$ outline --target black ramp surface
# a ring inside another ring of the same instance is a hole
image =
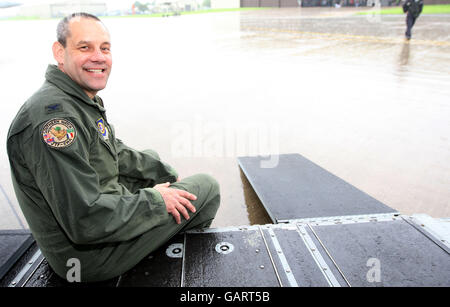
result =
[[[98,287],[176,287],[180,286],[182,261],[181,254],[182,254],[183,236],[177,235],[167,243],[157,250],[146,257],[133,268],[119,277],[117,277],[107,280],[98,282],[82,283],[75,282],[71,283],[64,278],[58,276],[49,265],[45,258],[40,262],[36,269],[31,271],[29,276],[24,276],[27,280],[24,287],[72,287],[70,288]],[[180,253],[179,257],[170,257]]]
[[[385,213],[391,213],[396,211],[353,186],[302,156],[298,154],[284,154],[279,156],[278,164],[272,168],[262,168],[260,163],[268,159],[261,157],[239,157],[238,161],[241,168],[266,209],[273,222],[295,219],[323,217]]]
[[[184,239],[182,235],[178,235],[157,250],[146,257],[132,269],[122,275],[118,287],[144,287],[148,286],[157,287],[179,287],[181,283],[182,257],[183,241]]]
[[[34,240],[29,230],[0,230],[0,281],[9,270],[19,259],[26,250],[31,246]]]
[[[267,287],[277,287],[279,284],[269,256],[262,237],[259,230],[254,230],[231,231],[223,232],[198,233],[187,233],[186,236],[184,275],[184,286],[193,287],[199,287],[203,286],[212,287],[250,287],[254,286]],[[216,249],[217,244],[222,247],[225,243],[229,243],[231,252],[227,253],[219,253]]]
[[[65,279],[58,276],[49,265],[46,259],[44,259],[39,265],[32,275],[28,277],[26,283],[22,286],[27,287],[54,287],[77,288],[108,287],[114,287],[118,284],[119,277],[114,278],[106,281],[85,283],[69,282]]]
[[[446,249],[438,245],[408,223],[401,219],[397,220],[334,225],[312,226],[316,233],[328,250],[352,286],[450,286],[450,255]],[[374,278],[373,271],[368,275],[372,276],[367,278],[368,272],[376,266],[379,268],[379,282]],[[377,265],[375,261],[379,261]]]

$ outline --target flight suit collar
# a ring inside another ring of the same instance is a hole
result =
[[[81,101],[89,105],[97,107],[102,113],[106,111],[103,105],[103,103],[100,97],[96,95],[93,100],[85,93],[79,85],[70,78],[67,74],[63,72],[55,65],[49,63],[45,76],[46,80],[59,88],[66,93],[77,98]]]

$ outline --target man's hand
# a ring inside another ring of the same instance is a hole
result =
[[[161,195],[166,205],[167,212],[173,216],[177,224],[181,224],[181,219],[180,212],[187,221],[189,219],[189,215],[187,209],[194,213],[196,210],[189,200],[196,200],[197,198],[196,196],[186,191],[172,188],[169,188],[170,184],[168,181],[167,183],[154,185],[154,187]]]

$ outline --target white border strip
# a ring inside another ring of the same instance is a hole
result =
[[[401,219],[399,213],[394,212],[394,213],[373,214],[359,215],[338,216],[326,217],[311,218],[288,220],[283,222],[291,223],[295,223],[310,224],[316,226],[328,225],[345,224],[351,224],[365,222],[390,221],[398,219]]]
[[[323,274],[326,280],[330,286],[335,287],[340,287],[341,285],[337,280],[327,264],[315,245],[312,239],[309,235],[304,225],[297,224],[297,231],[308,249],[320,270]]]
[[[344,279],[348,286],[351,287],[351,285],[348,280],[345,276],[341,269],[339,267],[334,259],[328,250],[314,230],[311,225],[312,224],[307,224],[309,228],[321,245],[323,249],[324,249],[328,256],[332,261],[335,266],[338,270],[341,275]]]
[[[25,275],[25,274],[29,272],[33,265],[38,259],[41,255],[42,254],[40,250],[41,249],[38,249],[31,259],[27,262],[20,272],[18,273],[14,279],[9,285],[9,287],[16,287]]]
[[[194,234],[213,233],[219,233],[233,231],[244,231],[249,230],[258,231],[259,227],[259,225],[253,225],[247,226],[249,225],[246,225],[242,226],[235,226],[225,227],[215,228],[195,229],[189,230],[184,233],[187,234]]]
[[[272,242],[274,246],[280,261],[283,267],[284,272],[286,275],[288,280],[291,287],[299,287],[297,282],[294,276],[287,260],[283,252],[275,233],[274,232],[272,228],[268,227],[268,232],[272,240]]]
[[[185,280],[184,282],[185,276],[185,267],[186,243],[186,233],[184,233],[183,237],[183,243],[182,260],[181,278],[180,285],[180,287],[184,287],[185,285]]]
[[[281,288],[283,285],[277,269],[272,256],[266,240],[261,227],[259,226],[258,228],[261,236],[265,245],[266,249],[273,267],[274,270],[278,281]]]
[[[410,217],[404,217],[409,220],[433,236],[440,242],[450,249],[450,222],[443,220],[433,218],[425,214],[415,214]]]

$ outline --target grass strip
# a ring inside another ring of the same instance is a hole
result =
[[[390,15],[399,15],[404,14],[403,10],[401,6],[396,6],[398,7],[381,8],[381,10],[378,10],[372,9],[369,11],[359,12],[355,14],[357,15],[367,15],[371,14]],[[450,14],[450,4],[445,4],[441,5],[424,5],[423,9],[422,14]]]

